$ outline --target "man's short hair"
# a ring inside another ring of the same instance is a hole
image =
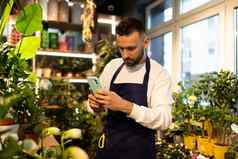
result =
[[[135,18],[129,17],[122,19],[118,25],[117,24],[116,30],[116,34],[121,35],[119,36],[127,35],[125,36],[129,35],[134,32],[139,32],[140,34],[145,33],[145,28],[142,22],[139,20]]]

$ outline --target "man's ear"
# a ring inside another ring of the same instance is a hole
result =
[[[143,44],[144,42],[144,48],[148,48],[149,44],[149,39],[146,35],[144,38]]]

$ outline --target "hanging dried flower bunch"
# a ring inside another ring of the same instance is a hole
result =
[[[80,18],[81,18],[82,23],[83,25],[82,38],[84,42],[90,42],[92,39],[92,33],[91,29],[94,28],[94,15],[96,6],[94,2],[92,1],[94,0],[86,0],[85,7],[83,11],[83,13]]]

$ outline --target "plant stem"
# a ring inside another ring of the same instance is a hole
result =
[[[64,133],[61,137],[61,142],[60,145],[61,143],[62,155],[64,152]]]

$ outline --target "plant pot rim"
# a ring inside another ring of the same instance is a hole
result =
[[[5,126],[12,125],[16,124],[14,120],[12,119],[0,119],[0,126]]]

